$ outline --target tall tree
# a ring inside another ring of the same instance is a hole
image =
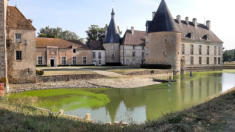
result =
[[[38,37],[53,38],[60,38],[66,40],[78,40],[82,42],[83,42],[83,39],[81,38],[75,33],[68,30],[65,30],[65,31],[61,28],[59,27],[55,28],[51,28],[48,26],[44,28],[41,28],[39,34],[38,32]]]
[[[231,50],[226,50],[223,55],[223,58],[225,62],[228,62],[235,61],[235,49]]]
[[[87,31],[86,30],[87,36],[87,43],[91,42],[92,41],[100,41],[102,43],[105,37],[105,34],[107,27],[102,28],[97,25],[91,25]]]

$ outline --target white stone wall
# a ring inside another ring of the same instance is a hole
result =
[[[185,54],[182,54],[182,58],[184,59],[184,66],[187,67],[194,67],[211,66],[218,66],[223,65],[223,46],[222,44],[218,44],[200,43],[195,43],[183,42],[181,43],[185,45]],[[199,48],[200,44],[202,47],[202,52],[200,56],[199,52]],[[191,45],[193,45],[193,54],[191,54],[191,50],[190,49]],[[208,56],[207,52],[207,49],[208,45],[210,47],[209,54]],[[202,59],[202,64],[199,64],[199,57],[203,58]],[[190,57],[193,57],[193,64],[192,66]],[[207,57],[209,57],[209,66],[207,63]],[[218,64],[218,58],[220,58],[220,64]],[[215,65],[214,58],[216,58],[216,63]],[[215,51],[216,48],[216,53]]]
[[[120,44],[118,43],[110,43],[108,44],[103,44],[103,45],[105,49],[106,59],[106,63],[120,63]]]
[[[92,63],[95,65],[105,65],[106,64],[105,61],[105,50],[92,50]],[[101,54],[101,58],[99,58],[99,54]],[[95,59],[93,55],[93,54],[95,54]]]
[[[144,46],[139,46],[125,45],[121,45],[120,48],[120,60],[122,65],[134,66],[138,66],[144,63],[144,57],[145,53]],[[133,53],[134,51],[135,55],[133,57]]]

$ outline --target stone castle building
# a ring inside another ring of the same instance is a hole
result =
[[[20,83],[35,82],[36,73],[35,66],[36,68],[35,57],[35,30],[36,30],[32,25],[32,20],[26,19],[25,17],[16,7],[8,6],[7,1],[8,0],[1,0],[0,3],[0,11],[1,9],[0,15],[1,19],[0,26],[1,27],[0,32],[0,51],[1,49],[0,56],[0,81],[6,83],[7,85],[8,81],[12,83]]]
[[[206,25],[197,22],[197,20],[195,17],[191,22],[187,16],[185,20],[181,20],[181,16],[177,16],[174,20],[166,4],[165,0],[162,0],[157,11],[153,13],[153,19],[146,22],[146,31],[136,31],[133,27],[129,30],[126,31],[124,37],[121,39],[116,29],[114,18],[114,11],[112,11],[112,18],[105,38],[104,45],[106,52],[107,63],[115,62],[116,63],[120,63],[123,65],[131,65],[138,66],[142,64],[156,66],[156,67],[161,66],[171,67],[175,72],[178,72],[186,70],[216,68],[221,68],[223,60],[223,42],[212,32],[211,27],[211,22],[207,20]]]

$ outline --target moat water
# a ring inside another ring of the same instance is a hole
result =
[[[178,77],[177,82],[169,85],[169,83],[139,88],[129,89],[108,89],[104,88],[90,89],[65,89],[43,90],[37,90],[14,94],[9,95],[9,101],[14,101],[17,99],[25,100],[27,104],[31,104],[35,106],[49,109],[53,111],[58,111],[61,109],[65,110],[65,114],[75,115],[80,117],[84,117],[86,113],[91,113],[92,119],[97,122],[113,122],[118,121],[140,123],[157,119],[168,113],[175,112],[189,108],[193,106],[204,102],[214,97],[223,92],[235,87],[235,71],[222,71],[224,72],[202,73],[195,73],[191,79],[188,74]]]

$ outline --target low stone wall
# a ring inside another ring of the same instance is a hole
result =
[[[145,75],[160,74],[173,74],[173,70],[153,70],[155,69],[151,70],[138,71],[125,74],[126,75]]]
[[[55,82],[64,81],[79,80],[83,80],[94,79],[101,78],[105,77],[105,76],[97,74],[79,74],[77,75],[64,75],[48,76],[37,76],[37,83],[42,82]]]
[[[233,66],[224,66],[223,69],[235,69],[235,65]]]
[[[209,71],[212,71],[223,70],[223,66],[206,66],[204,67],[189,67],[185,68],[185,71],[190,71],[191,70],[195,72]]]

